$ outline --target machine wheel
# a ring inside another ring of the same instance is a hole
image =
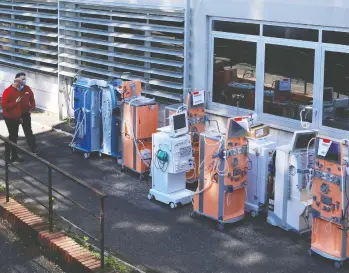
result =
[[[190,218],[195,219],[197,217],[197,213],[194,211],[190,213]]]
[[[148,196],[148,200],[151,200],[149,201],[154,200],[154,196],[153,195],[149,193]]]
[[[139,179],[141,182],[144,178],[144,175],[142,174],[139,175]]]
[[[91,156],[90,155],[89,153],[84,153],[84,158],[87,159]]]
[[[125,166],[121,166],[121,172],[126,172],[126,170]]]
[[[334,264],[335,268],[338,269],[342,268],[343,264],[343,262],[335,261]]]
[[[121,165],[122,165],[122,159],[118,158],[117,161],[118,164]]]
[[[308,251],[308,255],[311,257],[313,254],[313,252],[310,248]]]
[[[171,208],[171,209],[175,209],[177,206],[175,203],[171,202],[169,203],[171,204],[169,204]]]
[[[251,216],[255,218],[256,217],[260,214],[259,213],[255,211],[252,210],[251,212]]]
[[[99,151],[98,155],[100,158],[104,155],[100,152]]]
[[[223,231],[224,229],[224,224],[222,223],[218,223],[218,226],[217,227],[219,231]]]

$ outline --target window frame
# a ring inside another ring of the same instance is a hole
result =
[[[323,125],[323,113],[322,109],[323,105],[322,106],[323,98],[323,92],[325,76],[325,55],[327,51],[329,52],[342,53],[349,54],[349,46],[340,45],[332,44],[322,43],[321,48],[321,66],[320,73],[321,71],[320,88],[321,91],[318,97],[318,100],[321,101],[321,108],[319,108],[319,113],[318,117],[319,123],[319,127],[318,127],[322,134],[329,135],[330,135],[335,138],[343,139],[344,138],[348,139],[349,137],[349,131],[342,129],[340,129]]]
[[[209,95],[208,105],[211,109],[215,111],[223,109],[225,114],[240,115],[245,115],[253,113],[256,113],[257,97],[257,87],[259,83],[258,81],[260,77],[259,78],[257,74],[260,69],[257,69],[258,65],[258,54],[260,45],[261,44],[257,42],[260,40],[260,36],[256,35],[238,34],[221,32],[215,31],[211,31],[211,34],[209,36],[210,41],[209,48],[209,59],[208,57],[209,64],[208,83],[207,83],[210,96]],[[219,103],[213,101],[213,75],[214,53],[214,42],[216,38],[220,39],[235,40],[239,41],[252,42],[256,44],[256,83],[255,108],[254,110],[241,108],[234,106]]]
[[[320,57],[320,47],[317,42],[313,42],[294,40],[278,38],[264,37],[262,38],[263,48],[263,56],[260,55],[262,66],[262,84],[258,90],[264,90],[265,63],[265,53],[266,45],[270,44],[275,45],[293,47],[299,48],[314,49],[314,72],[313,95],[313,108],[316,110],[313,110],[312,122],[308,129],[316,129],[318,126],[317,118],[318,100],[314,99],[318,97],[319,89],[318,84],[320,77],[319,73]],[[303,129],[300,123],[300,120],[295,120],[290,118],[264,113],[263,105],[264,99],[264,94],[261,94],[262,98],[258,103],[260,104],[260,110],[258,113],[261,121],[282,127],[285,126],[296,130]]]
[[[329,136],[330,135],[338,138],[349,137],[349,132],[345,130],[328,127],[322,125],[322,118],[324,75],[325,55],[325,51],[329,51],[349,54],[349,46],[325,43],[322,42],[322,33],[324,30],[329,31],[334,31],[349,32],[349,29],[343,29],[323,26],[323,27],[289,23],[273,22],[232,18],[208,17],[208,37],[209,41],[208,50],[208,66],[206,86],[209,94],[207,101],[208,110],[218,113],[223,116],[227,116],[242,115],[252,113],[257,114],[258,121],[271,124],[273,128],[292,132],[292,131],[304,129],[301,125],[299,120],[294,120],[289,118],[263,113],[264,92],[260,92],[264,89],[265,57],[265,48],[266,44],[274,44],[284,46],[289,46],[313,49],[315,54],[314,59],[313,107],[313,112],[312,123],[308,129],[321,130],[321,134]],[[236,107],[213,102],[213,71],[214,49],[214,38],[219,38],[255,42],[257,43],[256,83],[255,106],[254,111],[240,108],[238,112]],[[319,37],[318,42],[305,41],[281,38],[276,38],[263,36],[263,25],[272,25],[284,27],[305,28],[318,30]],[[229,33],[221,32],[213,30],[213,20],[232,22],[260,24],[260,35],[253,35]]]

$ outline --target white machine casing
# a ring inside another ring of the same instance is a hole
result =
[[[153,158],[151,167],[152,177],[152,188],[149,193],[150,194],[149,198],[154,198],[159,201],[168,204],[174,203],[175,207],[179,203],[183,205],[192,202],[192,191],[186,189],[186,172],[194,167],[194,159],[192,153],[191,136],[188,134],[176,137],[171,137],[167,132],[157,132],[152,135],[152,143],[153,147],[152,152],[152,158]],[[168,162],[166,167],[162,171],[157,164],[157,160],[156,155],[159,150],[164,151],[168,154],[167,158]]]
[[[248,156],[250,161],[251,166],[249,170],[247,170],[247,186],[246,193],[245,212],[251,212],[252,216],[257,216],[261,210],[263,210],[267,204],[268,200],[267,196],[268,174],[269,176],[268,168],[269,164],[272,159],[272,155],[276,148],[276,142],[269,140],[269,137],[264,137],[259,139],[252,138],[248,138]]]
[[[314,164],[314,149],[309,149],[309,154],[305,151],[292,151],[292,145],[285,145],[277,148],[276,153],[275,167],[276,171],[275,178],[274,212],[269,211],[267,221],[274,226],[278,226],[286,230],[292,230],[299,233],[303,233],[311,230],[312,218],[311,212],[312,198],[311,192],[308,192],[306,188],[307,175],[306,171],[307,157],[308,155],[308,164]]]

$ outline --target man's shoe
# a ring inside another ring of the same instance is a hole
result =
[[[23,162],[24,160],[24,159],[18,156],[14,157],[10,160],[10,163],[19,162]]]

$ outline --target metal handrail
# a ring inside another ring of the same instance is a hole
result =
[[[104,240],[105,236],[104,227],[104,218],[105,216],[104,201],[107,196],[106,194],[96,189],[80,179],[70,174],[47,161],[13,142],[3,136],[0,135],[0,139],[5,143],[5,173],[6,195],[6,202],[9,202],[10,193],[9,184],[9,164],[7,154],[7,152],[10,147],[14,147],[19,150],[35,159],[48,167],[48,185],[47,185],[39,179],[17,166],[11,165],[20,171],[31,177],[41,184],[48,188],[48,207],[40,202],[36,198],[29,195],[23,191],[13,186],[15,188],[48,210],[49,226],[49,231],[53,232],[53,215],[56,215],[76,228],[92,239],[100,243],[101,268],[104,268],[105,248]],[[77,184],[95,193],[100,199],[100,215],[98,216],[77,202],[63,195],[57,190],[53,188],[52,181],[52,169],[68,178]],[[94,237],[70,221],[53,210],[53,191],[62,197],[85,211],[100,221],[100,238],[99,240]]]

